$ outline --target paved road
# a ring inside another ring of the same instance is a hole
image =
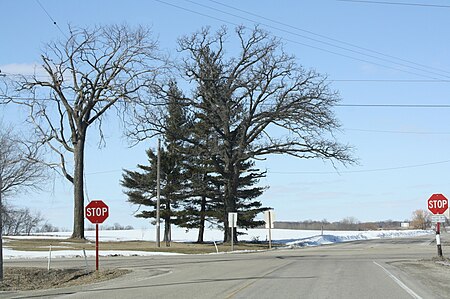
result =
[[[391,261],[428,259],[437,254],[434,246],[430,245],[433,236],[423,238],[385,240],[357,242],[328,246],[290,250],[277,250],[255,253],[224,254],[214,255],[134,257],[111,257],[101,259],[101,267],[116,267],[133,269],[132,273],[118,279],[93,285],[47,291],[0,294],[2,298],[30,298],[34,297],[57,298],[180,298],[384,298],[450,298],[450,294],[442,296],[431,289],[429,285],[391,265]],[[67,267],[82,266],[81,259],[57,260],[55,267]],[[6,265],[29,266],[45,264],[45,260],[27,261],[9,261]]]

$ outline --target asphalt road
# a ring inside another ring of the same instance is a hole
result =
[[[110,257],[101,259],[101,267],[133,269],[132,273],[117,279],[92,285],[44,291],[26,292],[0,293],[2,298],[121,298],[294,298],[450,298],[450,292],[446,289],[436,290],[436,286],[428,283],[426,270],[412,274],[394,265],[398,263],[428,259],[436,255],[436,246],[429,244],[433,237],[429,236],[425,238],[382,240],[354,242],[321,247],[248,253],[139,257]],[[6,266],[46,266],[46,260],[6,260]],[[80,259],[61,259],[54,262],[53,267],[82,267],[84,262]],[[449,273],[445,268],[442,279],[444,282],[450,278]]]

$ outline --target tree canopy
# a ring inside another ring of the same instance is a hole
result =
[[[225,241],[229,241],[231,237],[237,238],[229,234],[227,213],[238,211],[240,188],[243,183],[248,165],[255,159],[261,159],[270,154],[284,154],[305,159],[318,158],[341,162],[347,164],[355,161],[351,154],[351,146],[339,143],[333,136],[333,132],[339,129],[340,125],[333,112],[333,108],[340,100],[337,92],[332,90],[328,84],[325,77],[313,70],[307,70],[296,63],[295,57],[286,53],[279,39],[273,37],[267,32],[257,27],[252,29],[237,27],[232,35],[224,26],[214,33],[208,27],[178,40],[179,50],[183,56],[182,60],[172,62],[179,81],[184,81],[177,86],[188,86],[178,97],[178,101],[184,105],[192,116],[193,126],[197,128],[197,133],[185,135],[185,141],[195,147],[212,163],[214,170],[223,182],[222,199],[224,210],[222,216],[225,232]],[[136,118],[134,132],[141,138],[162,134],[170,134],[171,129],[160,122],[165,109],[155,109],[148,107]],[[153,97],[162,103],[167,102],[175,77],[168,75],[157,77],[151,89]]]

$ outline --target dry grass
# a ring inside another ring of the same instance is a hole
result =
[[[47,269],[37,268],[9,267],[4,269],[4,279],[0,286],[0,291],[29,290],[49,289],[54,288],[67,287],[86,284],[103,281],[119,277],[131,271],[128,270],[120,269],[104,270],[97,272],[93,271],[87,272],[85,270],[75,269],[52,269],[48,272]]]
[[[157,247],[155,242],[143,241],[121,241],[119,242],[99,242],[99,250],[113,250],[117,251],[122,250],[133,251],[164,252],[190,254],[199,254],[212,253],[216,252],[215,244],[211,243],[200,244],[194,243],[184,243],[172,242],[168,248],[164,242],[161,242],[161,247]],[[87,240],[61,239],[23,239],[5,238],[5,246],[14,250],[33,251],[49,251],[50,245],[52,246],[52,251],[65,250],[95,250],[95,242]],[[234,245],[234,250],[264,250],[268,248],[267,244],[255,243],[239,243]],[[231,244],[217,244],[219,252],[227,252],[231,251]]]

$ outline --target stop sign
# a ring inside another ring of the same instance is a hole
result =
[[[428,200],[428,208],[431,213],[436,214],[444,214],[444,213],[448,208],[448,199],[442,194],[433,194]]]
[[[85,218],[87,218],[91,223],[96,224],[100,224],[102,223],[108,218],[109,214],[109,209],[108,207],[103,201],[99,200],[92,200],[85,208]]]

